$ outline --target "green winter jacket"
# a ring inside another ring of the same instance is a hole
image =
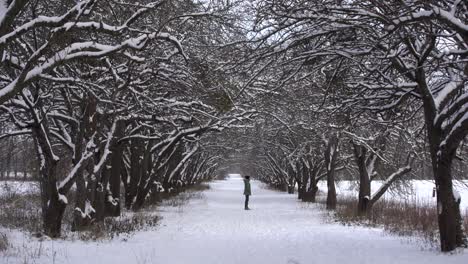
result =
[[[251,188],[250,181],[246,179],[244,179],[244,195],[251,195]]]

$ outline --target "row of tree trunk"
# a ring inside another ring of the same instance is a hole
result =
[[[431,150],[436,185],[438,217],[442,251],[449,251],[456,247],[468,245],[467,243],[462,225],[462,219],[460,211],[460,197],[454,194],[451,169],[453,160],[456,154],[454,146],[451,152],[443,156]],[[318,190],[317,183],[321,178],[326,178],[327,182],[327,191],[326,208],[333,211],[337,205],[337,197],[335,185],[335,175],[337,168],[337,160],[339,149],[339,135],[333,134],[325,141],[324,164],[314,164],[312,160],[303,159],[303,163],[296,166],[302,170],[288,170],[288,172],[293,174],[292,181],[287,184],[287,191],[293,194],[295,183],[298,183],[298,198],[306,202],[315,202]],[[357,215],[362,216],[369,216],[373,206],[384,194],[394,182],[398,180],[411,171],[411,165],[413,161],[413,156],[409,154],[405,165],[399,168],[389,175],[378,190],[371,194],[371,181],[377,177],[376,169],[380,160],[378,157],[378,150],[369,151],[368,147],[361,144],[357,141],[353,141],[354,158],[359,172],[359,181],[358,204],[356,210]],[[385,142],[381,142],[380,147],[385,146]],[[436,131],[431,131],[430,135],[436,133]]]
[[[183,172],[175,173],[175,169],[181,164],[184,157],[185,144],[182,137],[176,140],[174,144],[167,146],[166,151],[157,154],[152,151],[156,141],[137,138],[124,141],[125,130],[132,124],[124,120],[115,120],[112,124],[106,123],[96,110],[96,102],[91,97],[83,107],[83,112],[81,126],[75,128],[72,134],[75,144],[72,166],[67,175],[63,175],[63,171],[58,168],[59,160],[55,155],[50,145],[50,134],[46,120],[32,129],[37,149],[38,156],[41,161],[40,174],[43,220],[45,234],[51,237],[59,237],[61,233],[62,222],[70,191],[73,185],[76,184],[75,202],[73,214],[72,231],[85,230],[95,223],[103,222],[105,218],[119,216],[123,205],[130,210],[138,210],[142,208],[149,197],[152,193],[182,191],[184,186],[198,183],[201,175],[205,176],[214,171],[203,167],[205,164],[201,158],[195,161],[188,162],[184,168]],[[107,136],[96,137],[98,131],[108,131]],[[124,192],[120,193],[123,185]],[[200,166],[195,162],[202,162]]]

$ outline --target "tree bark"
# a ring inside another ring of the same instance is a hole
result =
[[[357,144],[353,142],[354,153],[357,165],[358,165],[359,177],[359,188],[357,213],[360,216],[366,215],[369,210],[370,202],[371,189],[369,173],[367,169],[366,160],[367,149],[363,146]]]
[[[435,170],[437,201],[437,207],[439,228],[440,236],[441,250],[445,252],[451,251],[459,246],[463,246],[465,240],[461,223],[461,217],[459,205],[456,201],[454,197],[452,181],[451,167],[453,159],[453,156],[444,156],[437,163]]]
[[[444,136],[441,127],[434,126],[434,121],[436,117],[436,110],[430,94],[426,94],[424,91],[428,91],[424,76],[424,72],[422,69],[418,71],[418,83],[419,87],[423,92],[424,112],[427,132],[430,149],[433,173],[436,185],[438,219],[441,247],[441,251],[446,252],[454,250],[460,246],[464,246],[464,243],[461,243],[465,238],[462,226],[458,216],[461,216],[460,211],[455,201],[453,189],[451,169],[458,145],[452,146],[453,142],[445,142],[444,147],[441,146]]]
[[[147,196],[152,188],[152,184],[149,180],[152,168],[152,157],[151,150],[152,144],[148,143],[146,147],[143,151],[143,156],[141,164],[141,170],[140,175],[141,173],[140,181],[137,187],[137,194],[135,202],[132,206],[132,210],[138,210],[143,206]]]
[[[411,161],[409,156],[408,159],[407,165],[399,169],[391,175],[388,178],[382,185],[372,196],[368,207],[368,211],[370,211],[372,207],[384,194],[392,184],[394,182],[399,179],[406,174],[411,171]]]
[[[53,192],[48,203],[45,213],[44,218],[44,224],[45,234],[52,238],[56,238],[60,237],[61,233],[61,227],[63,216],[66,206],[62,201],[58,199],[58,193]],[[56,189],[56,187],[49,185],[48,189],[51,190]]]
[[[317,180],[318,172],[319,174],[321,166],[317,164],[314,165],[313,165],[312,169],[309,173],[309,180],[310,182],[309,187],[307,191],[307,193],[304,198],[305,201],[310,202],[316,202],[316,195],[318,191]]]
[[[325,155],[325,162],[327,173],[327,185],[328,193],[327,191],[326,209],[331,210],[336,209],[337,197],[336,198],[335,175],[336,162],[338,150],[338,138],[336,135],[332,135],[328,141],[326,148]]]
[[[62,220],[66,205],[66,201],[59,199],[59,195],[57,187],[57,166],[58,160],[54,159],[53,154],[49,148],[45,128],[40,125],[37,127],[33,127],[33,137],[36,142],[37,153],[41,160],[40,175],[41,202],[42,208],[42,212],[44,233],[48,236],[52,238],[60,237]]]
[[[72,231],[78,231],[83,229],[84,227],[89,226],[89,218],[84,214],[87,197],[86,196],[86,183],[83,174],[85,168],[80,168],[77,173],[76,180],[76,194],[75,209],[73,215],[74,215],[72,225]]]
[[[100,179],[101,179],[98,183],[95,191],[95,195],[94,208],[96,212],[95,217],[95,221],[100,222],[104,221],[105,213],[105,207],[106,189],[110,176],[110,167],[106,165],[104,165],[104,167],[101,172],[101,175]]]
[[[460,211],[455,202],[452,183],[451,166],[460,142],[453,139],[449,140],[443,130],[444,123],[435,122],[438,117],[438,107],[435,103],[432,92],[429,88],[426,79],[426,75],[424,67],[419,64],[414,73],[414,79],[418,84],[418,88],[423,102],[424,116],[431,156],[433,175],[436,185],[438,218],[441,248],[442,252],[448,252],[454,250],[460,246],[466,246],[461,242],[465,240],[463,229],[459,220]],[[468,65],[464,68],[468,71]],[[464,131],[463,136],[467,134]]]
[[[84,166],[79,168],[76,177],[76,195],[74,215],[72,225],[72,231],[78,231],[89,225],[89,218],[84,214],[85,210],[86,200],[86,183],[84,177]],[[75,145],[75,153],[73,161],[73,165],[76,165],[82,157],[84,134],[84,129],[81,127],[76,136]]]
[[[289,180],[288,187],[288,193],[290,194],[294,194],[295,190],[295,182],[294,178],[293,178]]]
[[[122,157],[124,148],[124,143],[117,141],[122,137],[124,133],[125,128],[124,123],[119,121],[117,124],[115,134],[116,140],[111,149],[112,152],[110,160],[110,166],[109,189],[106,188],[106,197],[110,198],[105,200],[105,216],[120,216],[121,211],[120,194],[120,186],[122,171],[123,161]],[[113,204],[108,200],[112,198]]]
[[[302,175],[301,180],[298,187],[298,199],[302,200],[306,194],[307,190],[308,181],[310,177],[309,175],[309,171],[307,167],[304,162],[302,164],[301,177]]]
[[[137,194],[138,183],[140,182],[141,174],[141,166],[142,152],[143,154],[142,147],[142,142],[138,139],[132,139],[130,143],[130,148],[131,152],[130,157],[130,180],[126,190],[126,194],[125,205],[127,209],[131,209],[134,200]]]

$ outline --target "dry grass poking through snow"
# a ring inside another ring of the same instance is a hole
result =
[[[5,251],[8,249],[9,245],[9,243],[7,235],[1,232],[0,233],[0,252]]]
[[[162,205],[167,206],[178,207],[179,210],[183,210],[183,206],[193,199],[199,199],[203,197],[202,191],[209,189],[209,185],[205,184],[195,185],[176,192],[161,194],[140,211],[139,212],[135,212],[123,210],[121,217],[107,217],[103,223],[93,225],[87,230],[78,232],[77,235],[80,240],[90,240],[94,241],[111,239],[121,236],[127,237],[138,231],[146,230],[157,226],[162,218],[155,213],[158,206]]]
[[[166,193],[160,193],[155,201],[149,201],[148,206],[139,212],[128,211],[123,208],[121,217],[107,217],[104,222],[92,225],[85,230],[77,232],[70,232],[73,216],[72,206],[68,206],[65,212],[63,222],[63,230],[62,234],[65,239],[94,240],[103,240],[112,239],[119,236],[128,236],[137,231],[145,230],[157,226],[161,218],[157,214],[155,209],[160,205],[178,207],[179,210],[183,210],[183,206],[187,204],[191,199],[199,199],[203,197],[202,191],[209,189],[209,184],[201,184],[180,189],[176,192]],[[8,228],[19,229],[31,233],[41,233],[42,227],[40,196],[38,192],[18,192],[4,183],[0,188],[2,188],[0,198],[0,226]],[[0,233],[0,251],[4,245],[8,245],[7,237]],[[74,200],[75,194],[72,192],[68,195],[70,204],[75,204]]]
[[[183,191],[174,195],[165,199],[168,199],[162,204],[181,208],[185,205],[188,204],[189,201],[193,199],[199,199],[203,198],[203,194],[202,192],[209,189],[210,188],[208,184],[201,184],[199,185],[191,186]]]
[[[3,189],[2,191],[3,195],[0,195],[0,226],[11,228],[20,229],[31,232],[38,232],[41,228],[41,215],[40,198],[39,194],[31,192],[29,193],[19,193],[13,190],[8,189],[8,190]],[[0,188],[8,188],[7,185],[2,185]]]
[[[85,241],[104,241],[113,239],[117,237],[121,237],[124,239],[138,231],[143,231],[154,227],[158,225],[161,218],[154,214],[123,212],[122,216],[118,217],[111,217],[105,218],[103,223],[96,223],[92,225],[86,230],[74,232],[69,232],[65,235],[72,239],[78,238],[77,239]]]
[[[437,216],[436,208],[428,203],[416,200],[412,201],[404,202],[382,199],[375,204],[370,215],[363,217],[357,216],[357,206],[358,202],[357,198],[347,196],[338,199],[337,208],[334,214],[336,221],[346,225],[361,225],[377,227],[381,227],[393,234],[404,236],[414,236],[420,238],[431,246],[437,246],[439,244]],[[463,212],[464,226],[465,230],[468,230],[468,209]],[[320,197],[316,200],[322,204],[326,204],[326,197]]]
[[[97,223],[82,231],[74,232],[70,231],[72,212],[70,205],[65,212],[62,233],[62,239],[68,242],[76,240],[104,242],[115,239],[123,241],[127,241],[135,232],[149,230],[158,226],[161,219],[158,209],[159,206],[170,206],[177,207],[177,210],[183,210],[184,206],[192,199],[200,199],[204,197],[203,191],[209,189],[209,185],[205,184],[187,187],[170,193],[164,194],[154,203],[148,203],[148,206],[137,212],[130,211],[123,209],[121,217],[109,217],[105,219],[103,223]],[[17,192],[12,189],[2,189],[0,197],[0,227],[10,228],[25,231],[25,237],[30,237],[31,234],[38,235],[41,231],[41,222],[40,199],[39,194],[33,192],[29,193],[21,192]],[[25,241],[21,244],[8,238],[8,233],[0,232],[0,263],[9,263],[16,259],[20,259],[22,263],[34,263],[41,258],[50,258],[52,263],[56,263],[55,258],[57,254],[66,254],[66,252],[59,252],[54,249],[50,250],[45,250],[41,243],[34,244],[26,243]],[[139,259],[134,263],[152,263],[144,259]],[[74,205],[74,194],[71,192],[69,202]],[[48,237],[40,237],[38,241],[48,240]],[[0,188],[7,188],[6,185],[0,185]]]

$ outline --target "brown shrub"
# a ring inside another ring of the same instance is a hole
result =
[[[76,196],[75,190],[71,190],[67,195],[69,204],[66,208],[63,219],[63,229],[68,232],[64,232],[65,237],[69,236],[83,240],[90,240],[109,239],[121,235],[129,235],[136,231],[155,226],[159,223],[160,217],[153,214],[153,206],[159,206],[162,201],[166,205],[182,208],[191,199],[200,199],[203,195],[201,192],[210,188],[208,184],[203,183],[195,185],[181,187],[174,189],[169,193],[158,193],[153,202],[148,203],[148,207],[137,213],[131,212],[123,212],[123,216],[119,217],[109,217],[105,218],[104,222],[92,224],[85,230],[72,234],[68,233],[71,227],[73,219],[73,212]],[[41,199],[39,193],[18,193],[4,184],[0,198],[0,226],[24,230],[35,234],[42,237]],[[6,237],[0,237],[0,240],[6,240]]]
[[[122,235],[127,236],[131,235],[137,231],[144,230],[158,225],[161,218],[159,216],[143,213],[129,213],[125,215],[118,217],[109,217],[104,219],[104,222],[95,223],[88,228],[84,231],[78,231],[78,238],[85,241],[92,240],[94,241],[99,240],[111,239]]]
[[[40,195],[35,193],[21,194],[11,192],[0,196],[0,226],[22,229],[27,231],[36,232],[40,230],[42,221],[41,214]]]
[[[78,232],[78,238],[81,240],[98,240],[111,239],[115,237],[123,235],[126,236],[130,235],[137,231],[144,230],[158,225],[161,219],[160,217],[152,213],[155,206],[159,206],[162,202],[164,205],[182,208],[185,205],[192,199],[200,199],[203,195],[201,192],[210,188],[208,184],[200,184],[196,185],[182,187],[167,193],[166,192],[154,193],[152,198],[146,204],[145,208],[138,212],[125,212],[123,216],[117,217],[108,217],[104,219],[104,222],[92,224],[87,230]]]
[[[207,190],[211,188],[207,183],[198,184],[181,187],[175,189],[171,189],[171,192],[156,192],[152,193],[146,201],[147,207],[151,207],[155,205],[159,205],[163,203],[170,206],[179,207],[187,203],[191,199],[195,198],[199,198],[203,195],[200,193]]]
[[[355,197],[339,197],[337,208],[334,215],[338,221],[344,224],[351,224],[371,226],[380,226],[391,233],[403,236],[415,236],[420,237],[429,244],[438,245],[438,231],[437,212],[435,207],[427,202],[420,201],[416,200],[412,201],[397,201],[382,199],[377,202],[373,207],[371,212],[367,216],[363,217],[357,215],[357,209],[358,199]],[[465,210],[463,218],[465,230],[468,230],[468,210]],[[322,196],[317,199],[320,204],[325,204],[326,199]]]

